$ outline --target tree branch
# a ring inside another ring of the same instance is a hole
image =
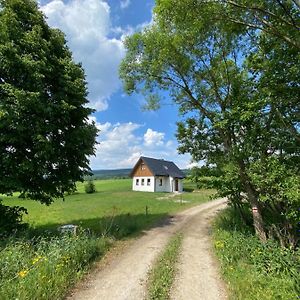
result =
[[[300,10],[300,0],[292,0],[292,1]]]
[[[243,25],[254,29],[258,29],[267,33],[276,35],[278,37],[284,40],[295,47],[299,49],[300,49],[300,44],[297,43],[293,41],[288,37],[279,32],[273,31],[273,27],[272,29],[271,27],[272,31],[268,30],[261,26],[251,23],[244,22],[242,21],[236,20],[228,16],[227,16],[229,20],[230,21],[236,24]]]
[[[185,92],[191,100],[192,104],[200,110],[202,114],[211,120],[213,119],[213,115],[212,112],[210,112],[204,107],[200,104],[198,100],[194,97],[192,92],[189,86],[187,81],[183,75],[176,66],[172,65],[172,67],[179,76],[183,83],[183,87],[182,85],[180,85]]]
[[[293,17],[285,6],[280,0],[276,0],[277,2],[282,8],[288,16],[290,19],[292,23],[295,28],[299,29],[299,28],[295,21]]]
[[[234,6],[242,9],[247,10],[249,9],[254,11],[258,11],[273,17],[279,20],[287,25],[294,27],[297,29],[300,29],[294,22],[293,18],[292,21],[292,23],[289,22],[280,16],[273,13],[260,7],[254,6],[249,6],[249,7],[242,5],[230,0],[225,0],[225,2]],[[284,9],[286,13],[290,17],[289,13],[287,12],[285,7],[283,6]],[[282,4],[277,0],[280,4],[282,7]]]

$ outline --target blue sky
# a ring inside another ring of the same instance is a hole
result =
[[[102,169],[131,168],[141,155],[172,160],[182,168],[190,167],[190,155],[179,155],[176,150],[177,146],[175,135],[178,118],[176,105],[167,105],[155,112],[143,112],[141,108],[144,102],[143,96],[135,94],[128,97],[122,90],[122,85],[118,75],[118,67],[125,54],[123,42],[126,36],[141,30],[152,22],[152,11],[155,0],[39,0],[40,8],[46,16],[49,25],[60,29],[65,33],[68,45],[76,62],[81,62],[85,70],[88,86],[90,106],[97,110],[91,118],[100,130],[96,152],[96,156],[91,158],[91,169]],[[171,103],[170,99],[164,101]]]

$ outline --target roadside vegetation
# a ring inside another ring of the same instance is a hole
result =
[[[251,227],[246,227],[241,221],[240,217],[231,207],[219,214],[215,221],[213,234],[215,251],[220,260],[222,272],[230,292],[230,299],[245,300],[299,299],[300,294],[300,249],[294,250],[287,248],[282,248],[275,240],[268,240],[265,244],[261,243]]]
[[[42,236],[27,238],[11,238],[1,245],[0,254],[0,299],[63,299],[67,292],[66,288],[73,284],[82,277],[87,269],[95,259],[99,258],[104,253],[108,247],[110,242],[108,238],[92,236],[82,232],[77,235],[72,235],[66,234],[62,236]]]
[[[163,253],[159,257],[157,262],[152,269],[149,277],[148,290],[148,300],[163,300],[170,299],[170,290],[175,278],[176,270],[176,264],[178,260],[178,257],[182,242],[182,234],[176,234],[169,242]]]
[[[66,195],[65,200],[55,200],[51,206],[44,205],[32,200],[21,198],[16,194],[12,197],[3,197],[3,204],[10,206],[24,206],[28,212],[24,217],[24,221],[28,223],[29,228],[19,234],[17,230],[13,236],[2,240],[0,244],[0,299],[62,299],[70,287],[83,276],[95,260],[99,259],[114,241],[135,236],[141,231],[152,226],[161,219],[172,213],[209,200],[214,190],[200,190],[171,197],[164,193],[147,193],[131,191],[131,180],[125,179],[123,180],[101,180],[93,181],[97,192],[90,194],[85,193],[85,183],[78,183],[76,192],[71,195]],[[78,226],[77,234],[59,234],[58,227],[65,224],[73,224]],[[188,185],[190,191],[194,191],[195,186],[190,181]]]

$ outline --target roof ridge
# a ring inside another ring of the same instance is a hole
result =
[[[153,158],[151,157],[142,156],[140,158],[144,159],[142,158],[151,159],[153,160],[166,162],[175,163],[173,161],[162,159]]]

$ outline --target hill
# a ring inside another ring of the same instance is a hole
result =
[[[120,178],[128,178],[131,171],[131,169],[116,169],[112,170],[92,170],[93,175],[92,178],[95,179],[101,179]]]

